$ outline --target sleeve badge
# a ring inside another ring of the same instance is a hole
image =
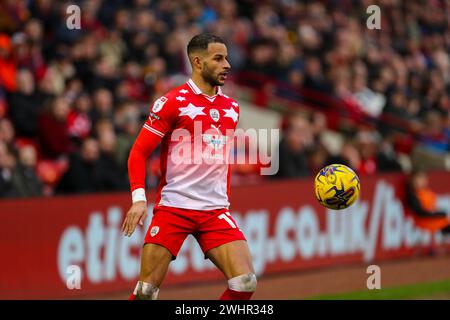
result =
[[[166,103],[168,99],[167,98],[163,96],[164,97],[161,97],[155,101],[152,108],[152,112],[156,113],[160,111],[163,107],[165,103]]]

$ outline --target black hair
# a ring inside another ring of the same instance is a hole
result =
[[[200,50],[207,50],[209,44],[212,43],[220,43],[225,44],[224,40],[220,37],[215,35],[206,33],[202,33],[195,36],[190,40],[187,46],[187,54],[189,55],[193,52]]]

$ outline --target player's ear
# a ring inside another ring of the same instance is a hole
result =
[[[190,56],[191,66],[192,64],[192,69],[201,69],[202,63],[202,59],[200,55],[198,54],[193,54]]]

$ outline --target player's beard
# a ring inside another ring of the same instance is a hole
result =
[[[218,77],[219,76],[214,76],[213,71],[212,73],[208,67],[207,66],[205,62],[203,65],[203,69],[201,73],[203,80],[208,83],[212,86],[214,87],[217,86],[222,86],[224,83],[219,82]]]

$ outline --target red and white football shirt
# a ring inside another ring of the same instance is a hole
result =
[[[219,86],[216,95],[210,96],[203,94],[193,81],[189,79],[187,83],[170,91],[165,95],[156,100],[151,108],[149,116],[133,147],[129,161],[129,171],[132,193],[143,192],[145,176],[140,173],[144,170],[141,163],[154,148],[161,139],[161,164],[162,178],[158,187],[156,205],[199,210],[210,210],[229,207],[229,157],[235,130],[239,117],[239,107],[236,101],[223,94]],[[140,156],[132,156],[135,152],[140,152]]]

